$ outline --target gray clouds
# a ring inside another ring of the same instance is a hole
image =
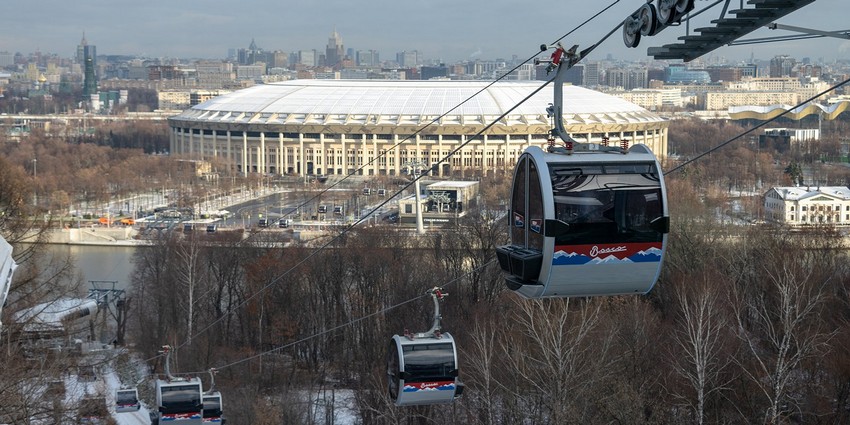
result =
[[[262,49],[292,51],[313,49],[324,51],[329,36],[334,29],[341,33],[345,48],[378,50],[383,59],[393,58],[397,51],[417,49],[426,57],[452,62],[465,59],[480,50],[482,59],[509,58],[514,54],[524,59],[534,54],[540,44],[552,42],[604,7],[610,2],[567,1],[529,4],[515,1],[499,0],[401,2],[383,0],[359,1],[255,0],[244,2],[216,0],[151,0],[144,2],[93,0],[70,2],[66,0],[13,0],[4,2],[4,21],[0,29],[0,51],[56,53],[64,57],[71,57],[84,32],[89,43],[96,45],[99,54],[132,54],[153,57],[224,58],[228,48],[247,47],[253,38]],[[760,58],[769,58],[777,54],[832,59],[848,59],[850,44],[837,39],[816,39],[803,41],[721,48],[711,54],[736,59],[748,58],[751,53]],[[791,25],[830,30],[846,30],[847,0],[819,0],[779,21]],[[620,0],[613,8],[565,40],[565,44],[587,46],[595,42],[642,4],[644,0]],[[672,42],[684,33],[684,28],[669,28],[656,37],[645,38],[637,49],[625,49],[619,31],[599,47],[593,57],[600,58],[609,53],[618,58],[646,59],[646,48]],[[701,16],[702,22],[692,24],[692,28],[707,25],[708,20],[717,18],[720,9],[716,7]],[[761,29],[747,37],[779,35],[779,31]],[[697,8],[704,7],[709,2],[697,0]]]

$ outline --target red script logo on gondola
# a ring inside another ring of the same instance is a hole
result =
[[[428,391],[435,391],[454,390],[455,386],[454,381],[432,381],[430,382],[405,383],[403,391],[405,392]]]
[[[595,245],[590,249],[589,253],[591,257],[596,257],[599,255],[609,254],[617,252],[623,252],[627,249],[625,246],[621,246],[606,248],[600,248]]]

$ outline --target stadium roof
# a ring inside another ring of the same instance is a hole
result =
[[[542,81],[520,82],[455,81],[327,80],[294,80],[285,82],[253,86],[214,98],[195,106],[172,118],[172,120],[218,123],[265,124],[306,124],[397,125],[402,124],[425,125],[445,113],[448,115],[439,122],[444,125],[488,124],[519,103],[542,85]],[[636,105],[616,97],[577,86],[564,86],[564,116],[566,125],[583,124],[628,124],[665,122],[663,118]],[[500,124],[547,124],[546,108],[553,101],[552,86],[548,85],[512,111]],[[463,101],[483,90],[484,91],[461,105]]]
[[[763,106],[736,106],[730,107],[728,111],[730,118],[735,120],[746,119],[767,120],[775,118],[784,113],[784,118],[795,120],[800,120],[809,115],[820,114],[823,119],[830,120],[836,119],[839,115],[846,111],[850,111],[850,101],[843,100],[828,106],[812,103],[808,103],[795,107],[789,105],[779,104]]]

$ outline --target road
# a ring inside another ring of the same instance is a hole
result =
[[[314,220],[331,219],[334,214],[334,207],[340,207],[344,215],[350,215],[364,208],[370,203],[382,198],[377,195],[363,195],[360,190],[340,189],[323,192],[284,192],[276,193],[263,197],[250,200],[225,208],[233,214],[219,223],[224,227],[257,227],[260,218],[268,218],[270,227],[276,227],[279,218],[289,218],[295,220]],[[325,214],[320,213],[319,205],[323,205],[328,209]],[[310,199],[317,195],[316,199]]]

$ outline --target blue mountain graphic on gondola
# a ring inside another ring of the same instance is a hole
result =
[[[651,248],[644,251],[640,251],[627,258],[634,262],[660,262],[661,258],[662,251],[657,248]]]
[[[613,255],[593,258],[585,255],[573,252],[569,254],[563,251],[556,252],[553,256],[552,265],[581,265],[590,263],[595,264],[630,263],[660,262],[662,251],[657,248],[648,248],[650,249],[640,251],[628,257],[620,259]]]
[[[552,262],[553,265],[580,265],[585,264],[591,261],[591,258],[582,254],[574,253],[567,254],[563,251],[559,251],[554,254]]]
[[[621,259],[613,255],[611,255],[604,257],[597,257],[590,261],[594,264],[602,264],[623,263],[628,263],[633,262],[629,258],[625,258]]]

